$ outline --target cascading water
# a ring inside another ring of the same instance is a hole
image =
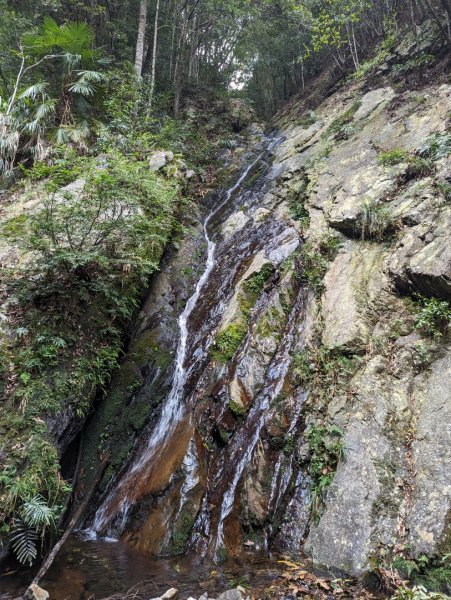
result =
[[[149,469],[153,463],[163,450],[166,442],[183,417],[185,412],[184,397],[184,389],[190,372],[194,365],[185,366],[187,357],[189,330],[188,326],[191,315],[202,293],[215,265],[216,244],[212,239],[209,232],[209,227],[213,219],[229,202],[234,194],[241,186],[257,163],[262,159],[264,153],[261,153],[245,168],[238,180],[225,194],[223,201],[211,211],[205,220],[203,228],[205,239],[207,243],[207,259],[205,269],[197,284],[195,291],[187,303],[185,308],[178,321],[180,336],[176,354],[175,369],[171,390],[165,402],[158,422],[151,434],[144,450],[133,462],[127,473],[108,494],[96,513],[91,528],[86,532],[91,538],[99,534],[111,536],[119,536],[126,526],[129,511],[133,503],[133,484],[135,479],[143,469]],[[269,153],[278,140],[273,138],[268,145]]]
[[[237,487],[245,469],[249,464],[256,446],[260,438],[262,429],[265,423],[265,417],[272,399],[278,396],[282,389],[290,364],[296,327],[304,297],[301,290],[291,312],[283,340],[274,356],[267,374],[265,384],[262,390],[258,395],[243,428],[233,440],[224,459],[222,466],[218,471],[215,482],[214,491],[211,501],[214,506],[220,498],[220,506],[219,517],[216,524],[216,535],[213,534],[211,519],[200,513],[198,520],[210,533],[210,553],[215,556],[224,546],[224,525],[233,508],[236,496]]]

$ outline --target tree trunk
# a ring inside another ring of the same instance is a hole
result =
[[[155,88],[156,76],[156,62],[157,58],[158,36],[158,24],[159,18],[160,0],[157,0],[156,7],[156,11],[154,23],[153,49],[152,59],[151,78],[150,90],[149,105],[149,111],[151,110]]]
[[[136,46],[135,59],[135,71],[138,77],[142,77],[142,71],[144,55],[145,35],[146,31],[147,19],[147,0],[141,0],[140,5],[140,9],[138,25],[138,29]]]
[[[74,514],[60,540],[56,543],[39,570],[32,582],[32,584],[39,584],[53,563],[59,551],[64,544],[76,525],[87,506],[97,485],[100,481],[106,469],[110,462],[110,458],[106,458],[100,465],[98,469],[89,491],[84,499]]]

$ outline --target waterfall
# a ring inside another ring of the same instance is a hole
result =
[[[161,453],[174,430],[181,421],[185,413],[184,395],[185,387],[189,373],[194,365],[186,366],[187,360],[190,316],[199,300],[215,265],[216,244],[212,239],[209,232],[209,227],[213,219],[229,202],[234,194],[241,186],[257,163],[261,160],[266,152],[262,152],[245,168],[235,184],[227,190],[221,203],[213,208],[204,221],[203,229],[205,240],[207,244],[207,259],[204,271],[197,284],[195,291],[188,301],[178,321],[180,336],[176,354],[174,375],[170,392],[164,403],[159,419],[148,440],[145,449],[134,460],[128,470],[127,474],[119,481],[115,487],[110,486],[110,490],[95,514],[91,529],[87,531],[88,536],[107,535],[111,537],[118,537],[126,527],[129,510],[133,505],[133,499],[130,493],[135,479],[143,469],[149,467]],[[270,152],[277,140],[273,138],[268,145],[267,151]]]

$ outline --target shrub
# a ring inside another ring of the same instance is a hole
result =
[[[392,600],[445,600],[449,597],[439,593],[429,592],[422,586],[416,586],[410,589],[410,588],[403,587],[397,590],[395,594],[392,596]]]
[[[448,157],[451,153],[451,133],[445,132],[441,133],[436,133],[428,138],[423,146],[417,149],[417,154],[422,157],[434,160],[439,160]]]
[[[415,328],[432,337],[442,337],[447,330],[451,321],[451,306],[449,302],[445,300],[440,300],[436,298],[430,298],[419,295],[415,295],[417,299],[415,317]]]
[[[360,228],[362,240],[369,239],[381,240],[393,233],[396,228],[389,212],[385,206],[378,204],[372,200],[363,201],[362,207],[362,211],[360,219]]]
[[[411,157],[410,153],[408,151],[401,149],[393,149],[395,150],[381,152],[378,156],[378,161],[380,165],[387,166],[394,166],[403,163],[408,162]]]
[[[247,333],[247,328],[245,324],[241,323],[232,323],[224,330],[217,335],[212,351],[212,355],[214,359],[224,364],[231,360],[242,343]]]

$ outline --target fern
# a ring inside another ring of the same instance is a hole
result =
[[[35,529],[20,519],[14,519],[13,530],[11,537],[11,541],[12,547],[17,558],[22,564],[28,563],[31,566],[37,555],[37,546],[38,534]]]
[[[43,533],[47,527],[55,527],[55,517],[56,519],[55,509],[50,507],[42,496],[36,495],[30,500],[24,503],[22,510],[22,518],[24,523],[34,528],[38,532]]]

